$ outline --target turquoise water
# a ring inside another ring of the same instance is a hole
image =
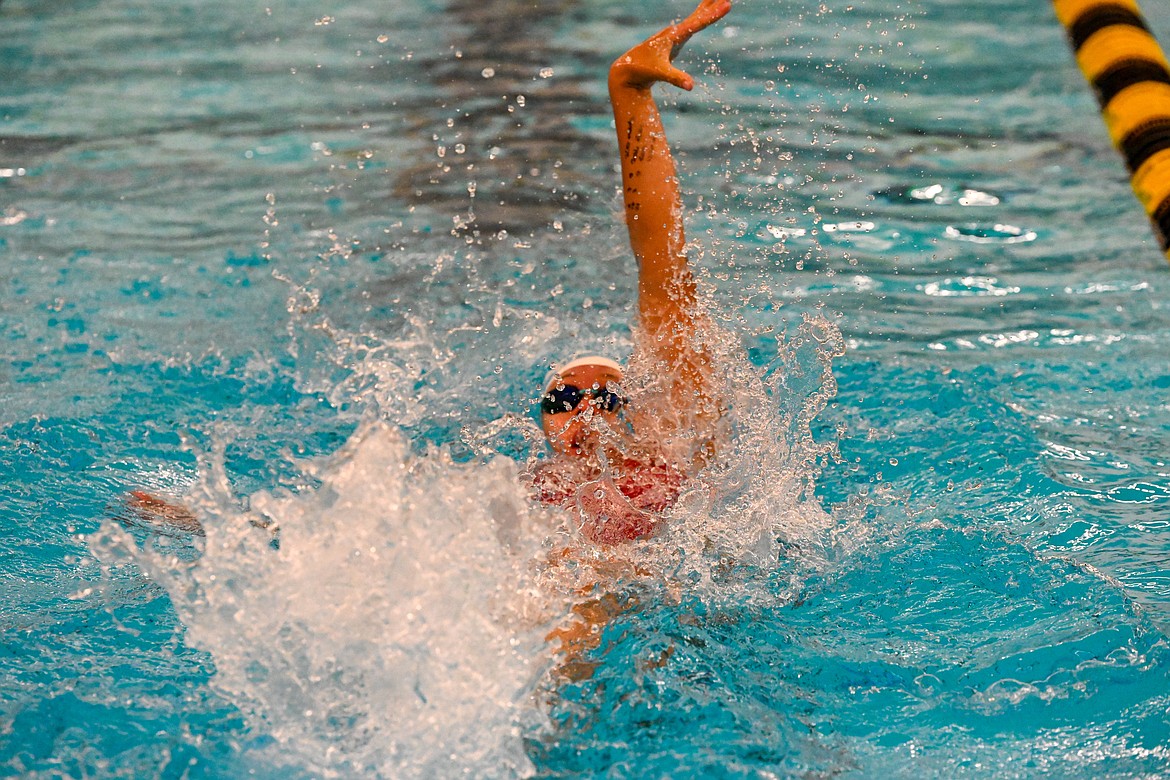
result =
[[[745,0],[683,55],[701,85],[690,95],[661,94],[691,213],[687,222],[714,313],[732,337],[724,360],[735,403],[732,447],[655,540],[620,553],[611,573],[547,567],[549,533],[565,520],[526,503],[518,474],[537,448],[528,409],[547,364],[579,347],[628,353],[633,274],[618,215],[604,68],[624,48],[684,9],[673,4],[469,2],[227,4],[5,0],[0,7],[0,419],[0,773],[32,777],[788,777],[792,776],[1155,777],[1170,774],[1170,465],[1162,444],[1170,427],[1168,271],[1046,3],[871,0],[779,5]],[[598,579],[631,606],[605,628],[591,680],[553,685],[544,633],[567,613],[573,588]],[[200,515],[208,536],[162,535],[113,521],[129,488],[180,496]],[[1165,9],[1149,7],[1152,22],[1170,31]],[[276,519],[279,537],[248,522]]]

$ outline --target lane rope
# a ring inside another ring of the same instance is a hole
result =
[[[1151,220],[1162,250],[1170,260],[1170,62],[1152,34],[1135,0],[1053,0],[1057,17],[1066,31],[1078,65],[1095,92],[1111,139],[1125,159],[1134,192]]]

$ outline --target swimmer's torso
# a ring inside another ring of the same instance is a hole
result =
[[[565,507],[580,513],[582,534],[595,543],[614,544],[645,537],[652,533],[660,514],[674,504],[681,492],[687,476],[660,456],[644,455],[636,457],[618,457],[610,461],[604,470],[588,464],[561,457],[539,464],[532,473],[533,498],[545,504]]]

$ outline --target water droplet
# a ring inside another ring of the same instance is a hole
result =
[[[11,226],[19,224],[29,217],[27,212],[14,207],[9,207],[0,214],[0,226]]]
[[[868,221],[854,221],[856,222],[828,223],[823,224],[822,227],[825,232],[841,232],[845,233],[850,232],[868,232],[875,229],[875,223]]]
[[[545,79],[552,77],[554,74],[554,69],[550,67],[545,67],[540,69],[539,74],[540,78]]]
[[[959,204],[965,206],[991,206],[1000,204],[1000,198],[996,195],[968,188],[963,190],[962,195],[957,199]]]
[[[494,68],[489,67],[485,67],[481,72],[482,78],[489,79],[495,76],[495,72]]]

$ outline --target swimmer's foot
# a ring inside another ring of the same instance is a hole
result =
[[[694,87],[693,78],[671,64],[683,46],[694,34],[716,22],[728,13],[731,7],[731,0],[702,0],[695,10],[687,17],[678,23],[660,31],[618,58],[611,68],[611,87],[616,84],[633,87],[647,87],[658,81],[664,81],[688,91]]]

